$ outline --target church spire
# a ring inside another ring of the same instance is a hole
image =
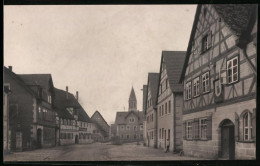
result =
[[[137,102],[135,92],[133,87],[132,85],[132,89],[130,93],[129,100],[129,107],[128,111],[137,111]]]

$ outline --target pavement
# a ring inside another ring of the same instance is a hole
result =
[[[206,160],[202,158],[197,158],[185,156],[179,156],[179,154],[173,154],[172,152],[166,153],[160,149],[149,148],[142,145],[138,145],[135,143],[131,143],[120,145],[113,145],[110,143],[95,143],[91,144],[86,144],[68,145],[49,148],[41,149],[33,150],[35,151],[15,152],[4,156],[4,162],[13,161],[57,161],[140,161],[163,160]]]

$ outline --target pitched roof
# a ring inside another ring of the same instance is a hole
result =
[[[6,67],[4,65],[3,71],[4,69],[4,75],[7,74],[9,75],[17,81],[24,89],[32,95],[35,96],[37,96],[37,94],[31,89],[27,86],[23,80],[24,79],[22,79],[15,73]]]
[[[69,107],[75,107],[78,111],[78,120],[81,121],[90,122],[90,118],[89,117],[83,108],[78,102],[74,96],[74,95],[68,92],[68,99],[66,95],[67,93],[66,91],[55,88],[54,87],[55,93],[54,103],[53,101],[54,106],[57,110],[57,112],[60,117],[72,119],[70,118],[75,118],[68,112],[66,108]]]
[[[52,89],[53,85],[51,74],[18,74],[24,81],[27,85],[40,85],[40,86],[45,88],[46,90],[49,85],[49,83],[51,83],[51,87]]]
[[[213,4],[212,6],[216,11],[221,18],[223,18],[224,22],[226,23],[236,36],[241,37],[241,36],[246,30],[249,24],[251,15],[254,10],[253,8],[257,7],[256,6],[255,4]]]
[[[150,83],[150,87],[151,93],[152,103],[153,107],[156,107],[156,101],[158,89],[159,83],[159,78],[160,74],[158,73],[148,73],[148,86]],[[147,94],[149,90],[148,88],[147,92]]]
[[[126,124],[126,117],[132,113],[134,114],[139,118],[140,122],[143,122],[143,112],[141,111],[129,111],[127,112],[117,112],[116,117],[115,124]]]
[[[253,23],[254,23],[256,19],[256,15],[257,5],[253,4],[212,4],[212,6],[220,17],[221,18],[223,19],[226,24],[230,29],[233,33],[235,35],[238,37],[237,46],[242,46],[246,44],[247,43],[243,43],[243,40],[247,40],[248,35],[253,27]],[[186,58],[183,67],[181,75],[179,82],[182,82],[184,78],[186,70],[186,67],[188,63],[192,46],[192,42],[194,38],[202,6],[201,4],[196,7],[197,8],[190,37],[186,54]]]
[[[170,87],[173,92],[182,92],[183,90],[183,88],[182,84],[179,83],[179,81],[181,74],[182,68],[184,63],[186,51],[162,51],[161,69],[159,70],[163,69],[162,68],[163,59],[166,67],[166,70]],[[161,73],[163,71],[160,71],[160,72]]]
[[[108,126],[110,127],[106,121],[97,109],[95,112],[91,117],[92,120],[94,120],[94,115],[96,114],[103,119],[103,120],[107,125]]]
[[[136,100],[136,97],[135,92],[133,88],[134,87],[132,87],[129,98],[129,100]]]

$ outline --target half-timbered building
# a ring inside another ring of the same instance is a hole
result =
[[[189,42],[181,79],[185,89],[183,115],[183,146],[184,154],[188,155],[211,158],[215,159],[219,158],[234,159],[255,159],[255,148],[256,100],[256,59],[257,55],[256,50],[257,22],[256,16],[257,6],[244,4],[242,5],[233,5],[229,4],[221,5],[198,5]]]
[[[106,121],[100,113],[99,111],[95,111],[95,113],[91,116],[91,120],[95,123],[97,123],[100,127],[104,134],[104,140],[107,141],[109,140],[110,136],[109,137],[110,131],[110,127],[107,123]]]
[[[160,73],[148,73],[147,91],[146,98],[146,104],[144,112],[146,121],[145,133],[146,135],[145,143],[148,147],[152,147],[157,148],[157,116],[156,99],[158,90],[159,74]]]
[[[182,150],[182,124],[181,117],[182,119],[183,91],[183,86],[179,82],[180,77],[185,57],[185,51],[162,51],[159,80],[158,87],[158,91],[156,99],[158,119],[157,132],[158,130],[158,148],[166,148],[167,140],[168,138],[170,142],[170,151],[177,152]]]

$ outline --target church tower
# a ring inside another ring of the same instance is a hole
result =
[[[133,90],[133,86],[132,88],[129,99],[129,107],[128,111],[137,111],[137,101],[134,89]]]

